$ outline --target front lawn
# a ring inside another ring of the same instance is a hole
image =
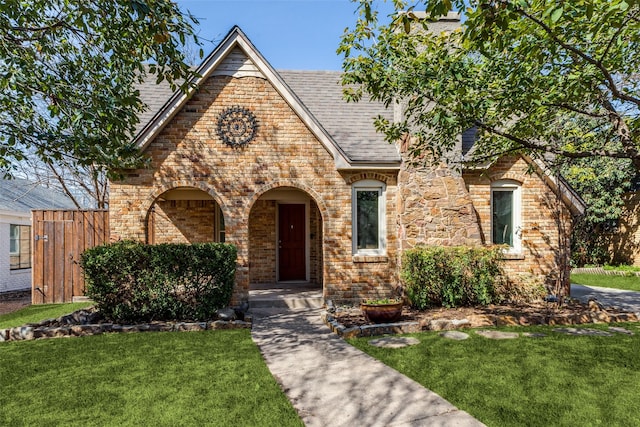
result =
[[[589,286],[593,286],[611,288],[635,291],[640,291],[640,277],[634,276],[602,275],[594,274],[571,274],[571,283]]]
[[[14,312],[0,315],[0,329],[4,329],[23,325],[27,323],[36,323],[46,319],[55,318],[71,313],[74,311],[91,306],[93,304],[84,302],[83,303],[50,304],[34,305],[28,306]]]
[[[616,333],[613,337],[571,336],[552,332],[553,327],[527,327],[503,329],[520,332],[544,332],[548,336],[540,338],[521,338],[510,340],[489,340],[469,331],[471,337],[463,342],[444,339],[434,332],[411,334],[422,342],[418,345],[401,349],[382,349],[368,345],[369,337],[350,340],[353,345],[417,381],[490,426],[623,426],[640,425],[640,410],[637,405],[638,387],[640,383],[640,327],[636,324],[621,325],[634,332],[634,337]],[[606,329],[608,325],[589,325],[590,328]]]
[[[250,426],[301,426],[302,422],[268,370],[248,330],[203,331],[205,332],[109,334],[77,338],[0,343],[0,379],[2,386],[0,397],[0,425],[24,426],[65,425],[100,426],[190,426],[205,425]]]

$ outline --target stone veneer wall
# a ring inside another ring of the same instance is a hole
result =
[[[421,166],[409,167],[403,166],[399,175],[399,187],[398,218],[401,246],[403,250],[409,249],[417,245],[440,246],[476,246],[481,244],[481,234],[470,196],[461,177],[443,165],[436,167]]]
[[[156,202],[154,212],[149,215],[153,215],[153,222],[154,231],[149,234],[153,236],[153,243],[201,243],[214,241],[214,224],[215,202],[210,200],[170,200]]]
[[[110,195],[111,233],[114,238],[146,239],[146,218],[152,204],[164,192],[177,187],[192,187],[208,192],[220,206],[225,219],[226,241],[238,247],[238,260],[233,304],[247,300],[251,268],[262,260],[250,260],[249,239],[249,218],[251,210],[260,196],[270,189],[281,187],[294,187],[307,193],[316,203],[322,218],[322,249],[324,296],[335,301],[353,301],[368,297],[388,294],[397,281],[397,237],[395,232],[396,188],[395,172],[372,174],[387,183],[387,227],[388,231],[387,256],[355,259],[352,254],[351,229],[351,183],[359,179],[373,179],[369,174],[353,172],[342,174],[336,171],[333,158],[265,78],[254,77],[235,78],[224,76],[215,76],[208,79],[182,109],[149,145],[144,153],[150,157],[151,163],[148,169],[125,171],[123,181],[111,182]],[[218,116],[225,108],[238,105],[248,108],[255,114],[260,126],[256,138],[244,148],[235,149],[224,144],[215,133]]]
[[[490,201],[491,183],[498,180],[513,180],[521,183],[522,205],[522,255],[509,257],[506,261],[506,272],[513,280],[524,279],[529,275],[552,285],[557,277],[561,259],[569,256],[569,250],[563,251],[562,247],[568,247],[571,218],[570,212],[564,203],[560,202],[559,215],[557,198],[539,173],[530,173],[529,163],[520,157],[503,157],[487,170],[465,171],[463,176],[472,199],[480,224],[483,242],[491,243],[491,208]],[[563,231],[559,231],[557,219],[561,221]],[[566,268],[570,267],[567,261]]]

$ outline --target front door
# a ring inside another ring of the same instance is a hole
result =
[[[305,233],[305,204],[279,204],[279,277],[279,281],[306,280],[306,255],[305,250],[306,246]]]

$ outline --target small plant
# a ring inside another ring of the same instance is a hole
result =
[[[363,304],[372,305],[381,305],[396,304],[401,303],[403,302],[401,298],[383,298],[379,299],[367,299],[363,301]]]

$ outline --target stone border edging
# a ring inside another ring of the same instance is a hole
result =
[[[251,328],[253,319],[249,316],[245,316],[245,320],[233,320],[229,321],[221,320],[202,322],[157,322],[144,324],[124,325],[109,323],[105,323],[48,327],[39,325],[52,320],[44,321],[39,324],[32,324],[4,329],[0,329],[0,342],[17,341],[66,337],[72,337],[96,335],[107,333],[165,332],[182,332],[195,331]]]
[[[471,322],[467,319],[434,319],[423,325],[419,322],[402,322],[383,324],[372,324],[348,328],[341,324],[331,313],[324,311],[321,316],[323,320],[331,330],[339,336],[346,339],[350,338],[365,337],[394,334],[400,334],[420,332],[427,330],[437,331],[458,329],[471,327]],[[604,311],[589,311],[579,314],[558,315],[546,318],[536,317],[530,318],[524,316],[520,317],[500,315],[485,316],[488,323],[477,327],[498,326],[565,325],[600,323],[639,322],[639,316],[634,313],[608,313]]]

